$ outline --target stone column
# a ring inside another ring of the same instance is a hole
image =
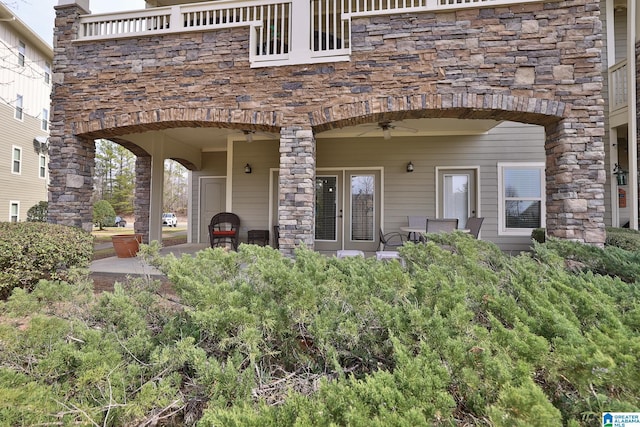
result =
[[[67,0],[56,7],[56,26],[54,32],[54,57],[52,73],[53,88],[52,93],[52,107],[50,132],[49,171],[50,175],[48,217],[49,222],[82,228],[87,231],[91,231],[93,226],[93,212],[91,200],[95,162],[95,141],[75,137],[67,125],[63,102],[69,89],[65,85],[65,73],[77,71],[70,69],[74,50],[73,41],[77,39],[79,15],[87,13],[83,6]]]
[[[94,141],[70,136],[64,137],[58,129],[54,130],[52,125],[49,152],[50,157],[49,168],[50,180],[48,202],[48,222],[81,228],[89,232],[93,229],[93,206],[91,200],[93,189],[93,183],[95,163],[95,146]]]
[[[314,249],[315,213],[315,190],[316,156],[315,138],[311,129],[295,126],[281,129],[280,148],[279,202],[278,213],[278,223],[280,227],[280,251],[287,256],[293,256],[294,248],[304,245],[310,249]]]
[[[149,229],[150,207],[151,183],[151,156],[142,157],[137,156],[135,166],[135,172],[136,176],[135,181],[134,206],[134,232],[143,234],[143,243],[149,243]]]
[[[604,168],[604,144],[602,140],[603,128],[599,126],[586,127],[574,119],[565,119],[554,125],[546,126],[546,201],[547,205],[546,230],[549,236],[577,241],[603,247],[606,237],[604,219],[605,208],[604,187],[606,180],[606,172]]]

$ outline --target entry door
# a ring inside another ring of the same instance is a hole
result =
[[[226,180],[223,178],[202,178],[200,190],[200,210],[199,233],[199,243],[205,243],[209,242],[208,227],[212,217],[217,213],[225,211],[226,201]]]
[[[438,177],[440,185],[439,208],[438,216],[441,218],[458,218],[458,228],[462,229],[466,228],[466,222],[469,217],[473,216],[477,216],[477,171],[474,169],[444,169],[439,171]]]
[[[342,249],[356,249],[366,251],[375,251],[378,245],[378,231],[380,227],[381,185],[380,171],[372,170],[344,170],[342,171],[317,171],[316,183],[315,248],[319,251],[334,251]]]

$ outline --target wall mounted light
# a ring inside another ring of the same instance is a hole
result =
[[[406,167],[406,171],[409,172],[413,172],[414,170],[414,166],[412,162],[410,161],[407,165]]]
[[[244,172],[247,174],[251,174],[252,173],[252,169],[250,165],[247,163],[244,168]]]

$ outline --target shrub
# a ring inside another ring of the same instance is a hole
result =
[[[106,226],[113,226],[115,222],[116,213],[112,206],[108,201],[104,200],[100,200],[93,205],[93,218],[94,224],[98,224],[100,231]]]
[[[39,203],[33,206],[28,210],[27,215],[27,222],[46,222],[48,214],[48,202],[44,201],[40,201]]]
[[[492,244],[455,233],[432,236],[428,244],[408,244],[399,250],[407,265],[361,258],[335,259],[300,248],[293,261],[270,248],[243,244],[236,253],[217,248],[204,250],[193,256],[155,258],[152,262],[168,275],[179,297],[159,295],[155,284],[139,281],[115,286],[114,292],[95,295],[84,287],[41,281],[30,295],[18,288],[0,308],[0,417],[13,425],[104,425],[305,426],[357,425],[386,426],[472,425],[477,426],[587,426],[599,424],[602,411],[636,412],[640,395],[640,309],[640,291],[617,278],[569,267],[560,252],[586,254],[595,265],[604,252],[581,250],[578,245],[534,244],[534,252],[509,257]],[[145,258],[158,248],[143,246]]]
[[[636,230],[626,228],[606,227],[606,238],[605,245],[617,247],[629,251],[636,251],[640,250],[640,232]]]
[[[66,280],[69,276],[69,269],[73,267],[86,267],[90,262],[93,251],[93,237],[80,229],[52,224],[33,222],[12,223],[4,222],[0,224],[0,298],[6,298],[11,290],[16,287],[30,289],[41,279]]]
[[[546,237],[546,229],[544,228],[535,228],[532,232],[532,233],[531,237],[533,241],[535,241],[539,243],[545,243]]]

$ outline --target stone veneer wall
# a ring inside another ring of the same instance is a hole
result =
[[[604,241],[604,108],[601,67],[602,26],[598,0],[575,0],[532,3],[492,8],[477,8],[444,13],[410,13],[354,19],[352,23],[352,54],[350,62],[251,69],[248,60],[248,28],[240,28],[96,42],[75,42],[79,15],[84,12],[76,6],[57,7],[52,128],[52,135],[65,136],[68,145],[80,142],[72,136],[112,138],[127,133],[189,125],[281,130],[281,169],[288,169],[293,158],[310,168],[315,168],[314,150],[306,146],[298,152],[292,149],[298,142],[314,144],[311,132],[385,119],[431,117],[489,118],[539,124],[547,129],[547,228],[550,235],[602,245]],[[286,204],[279,212],[281,224],[296,216],[295,224],[287,225],[280,236],[287,250],[300,243],[313,243],[313,197],[305,193],[314,174],[305,172],[303,177],[281,176],[280,200]],[[52,222],[86,223],[85,213],[80,210],[72,220],[61,215],[59,205],[64,197],[81,197],[77,187],[65,185],[65,174],[52,167]],[[79,157],[91,152],[72,153]]]

